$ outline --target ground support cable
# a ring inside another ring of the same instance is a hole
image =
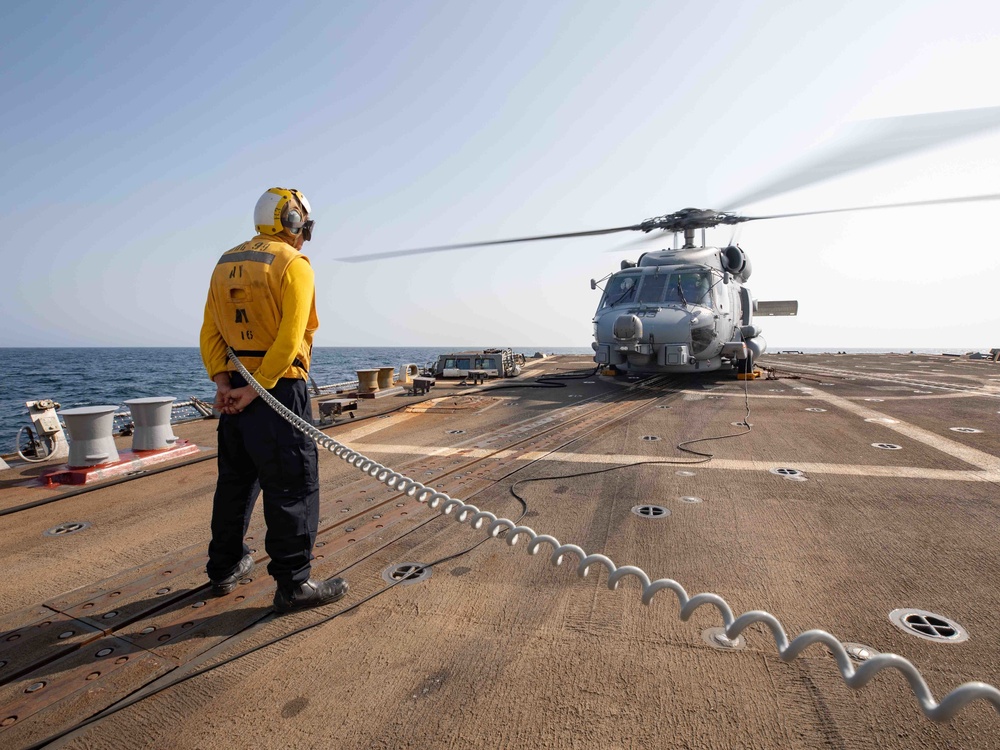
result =
[[[672,579],[651,580],[648,574],[637,566],[617,566],[608,556],[589,553],[575,544],[563,544],[555,537],[538,533],[533,529],[461,501],[399,473],[335,440],[289,410],[259,384],[230,350],[228,354],[230,360],[260,397],[288,422],[338,457],[393,489],[478,530],[488,523],[486,530],[490,537],[497,538],[504,531],[506,544],[514,546],[522,536],[529,540],[526,546],[529,554],[536,555],[543,545],[551,547],[550,563],[559,567],[569,554],[578,559],[577,574],[585,578],[594,565],[602,565],[609,573],[607,585],[612,591],[627,577],[636,577],[642,585],[641,601],[648,605],[659,591],[666,589],[674,592],[680,606],[680,620],[687,621],[697,609],[705,605],[714,607],[722,618],[726,637],[733,641],[752,624],[764,624],[772,634],[781,661],[791,662],[810,646],[817,643],[825,645],[834,657],[843,680],[849,687],[857,689],[866,685],[879,671],[893,668],[903,674],[924,715],[935,721],[944,721],[953,717],[970,702],[981,699],[987,701],[1000,713],[1000,689],[983,682],[967,682],[951,690],[940,702],[936,701],[924,678],[912,662],[896,654],[881,652],[855,669],[844,645],[833,634],[817,629],[804,631],[791,640],[777,617],[764,610],[749,611],[737,617],[723,597],[713,593],[700,593],[691,597],[679,582]]]

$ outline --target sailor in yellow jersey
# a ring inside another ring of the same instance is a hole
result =
[[[212,533],[207,570],[215,595],[229,594],[252,571],[254,562],[244,539],[259,487],[263,494],[268,572],[276,580],[275,608],[280,612],[327,603],[345,596],[348,586],[342,579],[315,581],[309,578],[319,513],[319,490],[316,446],[262,401],[226,358],[229,347],[260,384],[293,412],[311,421],[311,410],[307,385],[313,338],[319,324],[316,312],[314,274],[307,257],[300,252],[303,242],[311,239],[313,225],[308,201],[297,189],[271,188],[260,197],[253,213],[257,236],[222,254],[212,275],[200,338],[202,360],[217,389],[215,405],[220,411],[217,487],[213,502]]]

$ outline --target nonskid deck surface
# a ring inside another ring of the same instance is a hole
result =
[[[682,441],[740,432],[749,399],[751,433],[692,446],[716,456],[693,467],[664,463],[517,485],[529,508],[521,524],[684,585],[689,593],[716,592],[739,613],[760,608],[778,615],[790,636],[815,627],[914,662],[938,699],[970,679],[1000,685],[999,593],[995,581],[1000,471],[1000,365],[929,356],[770,356],[779,379],[740,383],[728,375],[640,381],[596,376],[566,381],[567,388],[505,389],[468,398],[452,385],[418,408],[394,411],[412,396],[364,404],[362,415],[382,415],[329,429],[331,436],[430,486],[512,519],[523,510],[508,488],[524,478],[570,475],[641,461],[696,461],[674,447]],[[580,580],[573,560],[553,568],[546,546],[537,556],[492,539],[464,555],[435,565],[426,580],[396,585],[342,616],[158,693],[66,738],[73,747],[837,747],[1000,747],[1000,716],[980,701],[942,725],[926,720],[901,675],[887,670],[857,692],[846,687],[829,652],[815,645],[790,664],[778,659],[772,637],[759,625],[747,630],[743,649],[716,649],[704,631],[721,623],[717,611],[705,606],[683,623],[669,591],[643,606],[634,578],[610,592],[600,565]],[[353,590],[344,602],[292,616],[274,617],[259,508],[249,532],[259,566],[252,579],[227,598],[210,598],[203,570],[215,466],[210,460],[6,515],[0,649],[0,744],[22,748],[72,726],[159,679],[167,681],[339,612],[388,586],[382,573],[395,563],[428,563],[460,552],[487,536],[377,482],[328,454],[321,454],[322,512],[315,573],[324,577],[343,571]],[[923,640],[894,628],[888,613],[903,606],[943,614],[969,631],[964,644]],[[59,492],[19,486],[7,476],[0,508]],[[585,357],[559,357],[529,369],[529,375],[592,368]],[[188,425],[178,433],[205,447],[214,441],[211,422]],[[43,537],[44,530],[73,519],[92,526],[74,534]],[[631,511],[642,504],[663,507],[670,513],[647,518]],[[780,468],[804,472],[795,479],[771,471]]]

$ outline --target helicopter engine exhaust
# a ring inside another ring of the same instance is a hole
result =
[[[742,249],[735,245],[731,245],[723,250],[721,256],[724,269],[743,282],[748,280],[752,271],[752,267],[749,259]]]

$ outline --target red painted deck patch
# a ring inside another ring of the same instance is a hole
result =
[[[73,468],[63,465],[39,477],[39,482],[46,487],[58,484],[69,485],[79,485],[110,480],[134,473],[144,471],[151,466],[198,453],[200,449],[197,445],[185,440],[178,440],[174,446],[161,450],[139,451],[125,450],[119,451],[120,461],[81,468]]]

